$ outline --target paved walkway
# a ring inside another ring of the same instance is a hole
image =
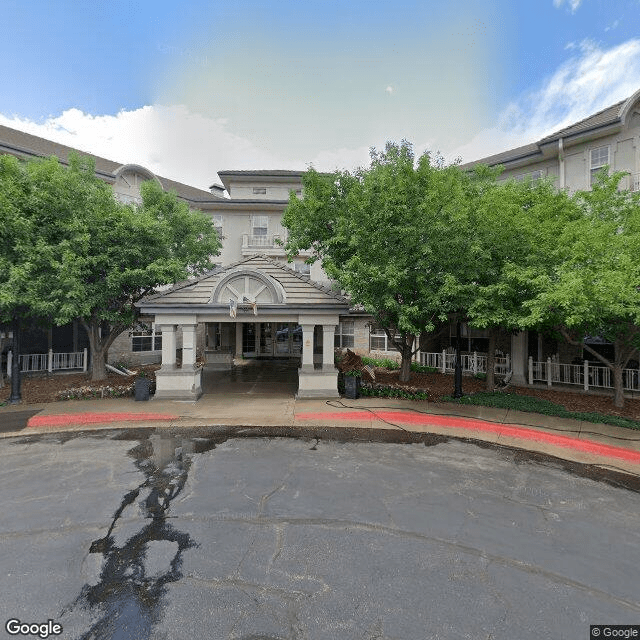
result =
[[[501,409],[383,398],[365,398],[357,400],[336,400],[296,399],[291,392],[234,391],[230,388],[220,393],[205,394],[199,401],[152,400],[148,402],[136,402],[131,398],[68,401],[45,404],[0,407],[0,437],[42,433],[63,430],[80,430],[106,428],[155,427],[187,428],[192,427],[279,427],[307,431],[312,435],[321,433],[322,428],[348,429],[350,438],[355,432],[376,429],[393,441],[395,431],[399,438],[407,433],[429,433],[478,440],[500,445],[526,449],[581,463],[594,464],[640,475],[640,432],[611,426]],[[17,424],[20,411],[24,417],[23,428],[13,430],[3,429],[2,425]]]

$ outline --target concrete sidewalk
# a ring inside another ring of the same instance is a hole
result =
[[[1,430],[0,437],[74,430],[144,427],[166,428],[215,427],[280,427],[306,431],[313,437],[319,428],[348,429],[350,434],[364,430],[386,431],[385,436],[393,440],[393,433],[434,434],[481,441],[498,445],[525,449],[580,463],[592,464],[640,475],[640,432],[612,426],[502,409],[384,398],[364,398],[357,400],[334,400],[296,399],[289,393],[226,393],[222,395],[208,394],[197,401],[152,400],[148,402],[136,402],[131,398],[65,401],[40,405],[25,405],[0,407],[0,427],[14,418],[12,424],[16,423],[17,413],[24,412],[24,428],[14,431]]]

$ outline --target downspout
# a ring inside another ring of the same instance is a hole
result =
[[[565,164],[564,153],[563,140],[561,136],[558,141],[558,148],[559,170],[559,188],[564,189],[566,184],[565,177]]]

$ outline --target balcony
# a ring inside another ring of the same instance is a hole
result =
[[[246,256],[258,253],[281,256],[285,255],[284,247],[278,244],[278,241],[285,242],[287,235],[280,233],[261,235],[246,234],[242,234],[242,255]]]
[[[628,181],[628,185],[629,191],[636,192],[640,191],[640,173],[632,173],[627,176]]]
[[[276,256],[285,256],[286,254],[284,247],[278,244],[278,240],[285,244],[287,238],[286,231],[278,233],[264,235],[242,234],[242,256],[254,255],[259,253],[262,254]],[[305,258],[311,256],[312,251],[301,251],[298,255]]]

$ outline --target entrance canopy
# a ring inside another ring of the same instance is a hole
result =
[[[333,362],[333,337],[340,315],[349,313],[349,303],[347,299],[328,288],[312,281],[307,277],[264,255],[255,255],[228,266],[219,268],[196,280],[179,284],[164,292],[146,298],[137,304],[143,314],[153,316],[163,335],[162,369],[157,374],[157,397],[196,397],[201,393],[200,372],[195,366],[195,331],[198,324],[207,323],[218,328],[210,334],[214,340],[214,348],[224,352],[229,351],[230,334],[236,333],[233,340],[236,355],[243,355],[242,345],[254,329],[273,327],[274,337],[281,338],[286,325],[289,332],[301,332],[302,363],[299,381],[299,395],[325,396],[329,387],[335,389],[336,374]],[[320,370],[313,367],[314,335],[322,335],[322,362]],[[177,327],[181,327],[183,337],[182,366],[177,368],[175,353],[175,335]],[[252,323],[252,329],[243,333],[243,325]],[[220,329],[224,323],[226,331]]]
[[[156,316],[156,323],[187,323],[231,321],[242,322],[275,322],[282,321],[303,323],[303,319],[311,315],[334,318],[336,324],[339,315],[348,313],[349,305],[347,299],[328,288],[312,281],[307,277],[264,255],[255,255],[228,266],[219,268],[196,280],[179,284],[168,290],[146,298],[137,304],[143,314]]]

